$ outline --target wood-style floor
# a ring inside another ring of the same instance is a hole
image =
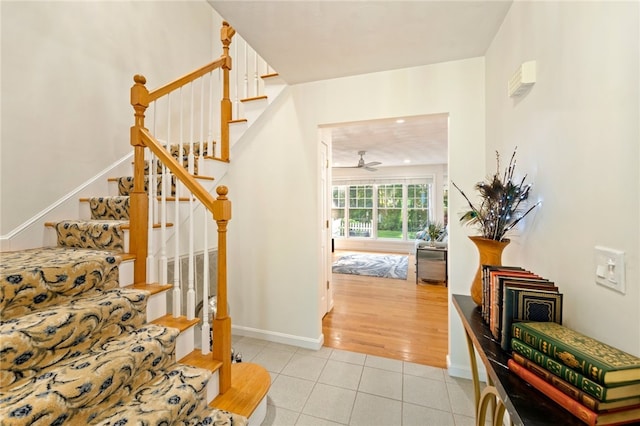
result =
[[[408,278],[404,280],[341,274],[332,274],[334,308],[323,318],[324,345],[328,347],[445,368],[448,349],[448,319],[447,288],[443,285],[421,284],[415,285],[415,256],[409,256]],[[347,252],[335,251],[334,259]]]

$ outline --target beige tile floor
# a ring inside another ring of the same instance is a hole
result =
[[[242,361],[260,364],[270,372],[272,381],[267,400],[267,414],[262,426],[314,425],[413,426],[470,426],[474,424],[473,392],[471,380],[449,377],[444,369],[323,347],[318,352],[246,337],[233,337],[234,351],[242,353]]]

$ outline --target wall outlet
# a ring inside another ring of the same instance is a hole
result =
[[[622,251],[599,246],[596,246],[594,259],[595,265],[595,280],[597,284],[610,288],[623,294],[626,292],[625,281],[625,271],[624,252]]]

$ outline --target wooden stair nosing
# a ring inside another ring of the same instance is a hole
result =
[[[212,181],[216,179],[215,178],[211,176],[196,175],[192,175],[193,178],[196,179],[204,180],[208,180]]]
[[[258,96],[241,99],[240,102],[244,103],[245,102],[249,102],[259,100],[267,99],[269,98],[265,95],[260,95],[262,96]]]
[[[168,314],[163,316],[152,321],[151,323],[154,324],[166,327],[176,328],[181,332],[190,328],[201,322],[197,317],[192,320],[188,320],[185,316],[174,317],[170,314]]]
[[[126,288],[139,290],[148,291],[152,295],[156,294],[172,289],[173,285],[169,284],[149,283],[135,283],[124,287]]]
[[[279,76],[279,73],[271,73],[262,75],[261,76],[262,79],[274,78]]]
[[[206,354],[208,355],[203,355],[200,349],[196,349],[178,361],[181,364],[187,365],[204,369],[208,370],[212,372],[219,370],[222,365],[222,361],[215,360],[212,353]]]
[[[44,225],[46,227],[55,227],[56,223],[59,223],[57,222],[45,222]],[[121,228],[126,230],[130,229],[130,223],[123,223]],[[154,223],[152,228],[156,229],[161,228],[162,224],[160,223]],[[86,220],[86,222],[98,222],[102,221],[99,219],[95,219],[97,220]],[[168,222],[164,225],[168,227],[173,227],[173,223]],[[112,219],[108,219],[106,220],[110,220]]]
[[[243,123],[249,121],[245,118],[240,119],[230,120],[228,122],[229,124],[238,123]]]
[[[231,377],[232,385],[227,391],[217,397],[209,403],[210,407],[224,410],[242,415],[248,418],[251,416],[260,403],[266,396],[271,384],[270,374],[261,366],[257,364],[244,363],[235,363],[231,365]]]
[[[219,162],[230,163],[230,161],[229,160],[225,160],[221,158],[213,156],[204,156],[205,159],[219,161]]]
[[[158,229],[162,227],[162,224],[160,223],[154,223],[153,226],[154,229]],[[123,224],[123,229],[130,229],[130,225],[128,222],[127,224]],[[167,227],[172,227],[174,226],[173,223],[169,222],[165,223],[166,228]]]

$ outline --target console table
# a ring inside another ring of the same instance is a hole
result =
[[[506,364],[511,355],[503,351],[499,343],[492,339],[489,328],[482,319],[480,310],[469,296],[452,294],[453,303],[463,323],[466,335],[472,372],[476,406],[476,425],[484,425],[488,408],[491,407],[493,412],[493,426],[502,426],[502,418],[506,409],[513,425],[547,426],[552,424],[565,426],[584,425],[584,423],[516,375],[510,372]],[[481,394],[476,361],[476,352],[484,364],[487,374],[487,385]]]

